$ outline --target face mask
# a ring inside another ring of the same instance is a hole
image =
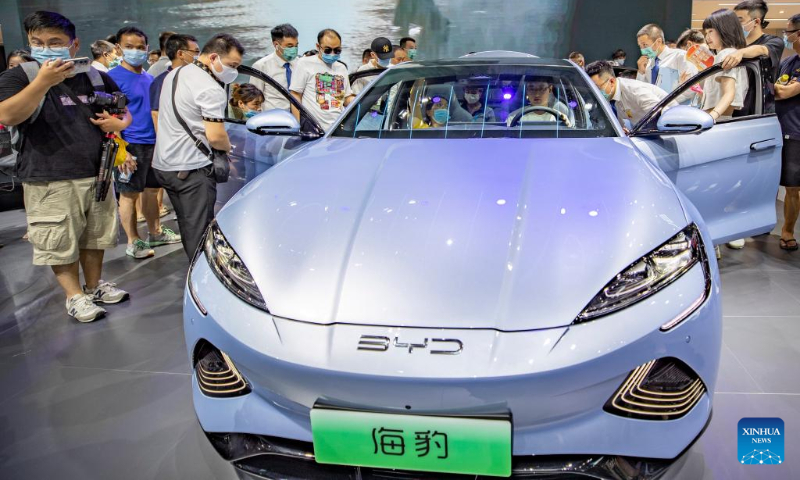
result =
[[[340,59],[340,55],[338,54],[328,54],[322,53],[322,61],[330,65],[331,65],[336,62]]]
[[[605,85],[603,85],[603,86],[600,90],[605,99],[609,101],[612,99],[612,94],[608,93],[605,88]]]
[[[465,93],[465,100],[466,100],[468,104],[474,104],[479,102],[480,100],[481,95],[479,94],[473,94]]]
[[[298,55],[298,47],[282,47],[282,57],[288,62],[293,61]],[[276,49],[278,48],[276,44]]]
[[[391,64],[391,58],[385,60],[379,59],[377,59],[377,62],[380,67],[384,68],[388,68]]]
[[[788,36],[785,34],[784,33],[783,39],[784,45],[786,49],[793,50],[793,42],[791,42],[788,40]]]
[[[245,119],[249,119],[255,116],[257,114],[262,112],[254,110],[253,110],[249,110],[245,112],[244,113],[243,115]]]
[[[646,56],[650,59],[656,58],[657,54],[653,48],[651,47],[647,47],[642,49],[641,50],[642,55]]]
[[[146,60],[148,55],[147,51],[142,50],[130,49],[123,49],[123,58],[125,62],[134,67],[138,67],[142,65]]]
[[[115,68],[120,65],[121,61],[121,58],[119,57],[115,57],[115,58],[109,61],[108,68],[111,69]]]
[[[450,115],[448,109],[437,109],[433,111],[433,115],[434,121],[440,124],[446,124],[449,119]]]
[[[755,19],[752,20],[743,24],[742,27],[745,38],[750,34],[752,30],[747,30],[745,27],[745,25],[747,25],[755,21]]]
[[[222,68],[222,72],[217,72],[215,68],[212,68],[212,71],[217,78],[224,84],[229,84],[233,82],[237,77],[238,73],[237,69],[226,65],[222,63],[220,58],[218,56],[217,60]]]
[[[43,47],[32,47],[31,52],[31,56],[42,65],[49,60],[55,60],[59,59],[64,60],[70,59],[71,55],[69,51],[69,47],[59,47],[55,48]]]
[[[408,49],[407,51],[408,57],[410,60],[414,60],[414,57],[415,59],[417,53],[417,49]]]

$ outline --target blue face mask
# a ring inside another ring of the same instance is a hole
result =
[[[788,40],[788,36],[785,34],[784,33],[783,40],[785,48],[789,50],[793,50],[794,48],[794,44]]]
[[[59,59],[63,60],[67,60],[71,58],[69,50],[70,47],[59,47],[55,48],[45,47],[31,47],[31,56],[42,65],[49,60],[55,60]]]
[[[340,59],[340,54],[328,54],[322,53],[322,60],[326,63],[330,65],[334,64],[336,62]]]
[[[433,111],[433,117],[434,121],[440,124],[446,124],[450,117],[448,109],[437,109]]]
[[[125,62],[134,67],[138,67],[142,65],[145,61],[147,57],[148,53],[146,50],[128,49],[123,49],[123,58]]]
[[[384,59],[378,59],[377,62],[380,67],[384,68],[388,68],[391,64],[391,58],[383,60]]]
[[[656,58],[657,54],[653,49],[652,47],[648,47],[641,49],[641,54],[651,59]]]
[[[282,50],[282,57],[288,62],[293,61],[298,55],[298,47],[283,47]],[[276,44],[276,50],[278,47]]]
[[[253,117],[259,113],[261,113],[261,112],[254,110],[249,110],[245,112],[244,113],[243,115],[245,119],[249,119]]]

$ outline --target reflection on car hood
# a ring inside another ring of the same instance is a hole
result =
[[[392,140],[327,138],[292,157],[249,184],[219,213],[218,220],[225,235],[250,269],[273,315],[310,322],[453,328],[491,328],[508,331],[550,328],[569,324],[602,287],[621,270],[684,228],[687,220],[671,183],[662,173],[638,155],[626,139],[558,139]]]

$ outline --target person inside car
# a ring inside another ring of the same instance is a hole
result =
[[[467,85],[464,90],[464,100],[461,105],[472,117],[474,122],[496,122],[494,110],[485,104],[486,100],[485,89],[483,85]]]
[[[234,116],[238,120],[246,120],[261,112],[265,97],[262,91],[257,87],[249,82],[233,86],[233,92],[229,103]]]
[[[571,113],[565,104],[553,98],[553,86],[551,78],[542,76],[535,76],[526,80],[525,87],[525,98],[526,104],[520,109],[518,109],[508,115],[507,122],[509,126],[518,113],[523,109],[532,106],[539,106],[559,111],[570,117]],[[549,112],[544,110],[529,110],[522,117],[520,122],[556,122],[556,116]]]
[[[449,102],[447,98],[438,95],[430,97],[423,98],[418,109],[419,115],[415,115],[412,126],[413,129],[442,128],[446,126],[450,118]]]

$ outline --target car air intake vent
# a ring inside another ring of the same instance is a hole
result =
[[[632,371],[620,388],[605,405],[604,410],[612,414],[634,418],[653,420],[672,420],[684,416],[696,405],[706,391],[706,387],[694,371],[684,363],[674,358],[664,358],[651,361],[638,367]]]
[[[251,390],[249,385],[238,371],[229,357],[224,353],[206,341],[200,341],[195,350],[195,369],[199,387],[204,394],[211,397],[233,397],[248,394]]]

